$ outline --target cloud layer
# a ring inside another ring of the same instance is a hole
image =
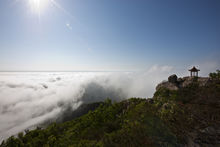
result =
[[[113,72],[115,73],[107,72],[59,72],[52,73],[42,72],[9,72],[11,73],[4,72],[0,73],[0,141],[12,135],[15,135],[19,132],[50,120],[55,120],[60,117],[65,110],[71,108],[74,110],[83,103],[87,103],[101,101],[107,98],[110,98],[116,101],[132,97],[151,97],[157,84],[175,72],[172,66],[160,66],[156,65],[144,72],[135,73],[133,72]]]

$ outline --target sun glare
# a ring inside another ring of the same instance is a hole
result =
[[[49,0],[29,0],[29,4],[31,8],[34,13],[41,14],[46,8],[49,2]]]

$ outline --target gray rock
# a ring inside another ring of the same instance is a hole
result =
[[[179,83],[181,83],[185,81],[181,78],[178,78],[177,81]]]
[[[174,74],[168,77],[168,81],[171,83],[177,83],[177,78],[176,74]]]
[[[205,86],[209,84],[210,83],[210,79],[207,77],[202,77],[198,78],[199,87],[200,86]]]
[[[178,90],[179,88],[177,84],[176,83],[164,82],[165,83],[161,83],[156,86],[156,90],[159,90],[161,88],[166,88],[170,90]]]
[[[186,87],[195,82],[194,80],[194,77],[190,77],[176,78],[178,77],[174,74],[170,76],[169,75],[168,81],[164,81],[156,86],[156,90],[159,90],[161,88],[166,88],[170,90],[178,90],[182,88]],[[197,82],[199,86],[205,86],[209,84],[210,83],[210,79],[207,77],[198,77],[197,81],[196,82]]]

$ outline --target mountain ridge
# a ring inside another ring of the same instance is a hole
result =
[[[132,98],[118,102],[113,103],[110,99],[106,99],[105,102],[99,103],[91,107],[91,111],[88,109],[80,116],[68,121],[61,123],[53,123],[44,129],[38,128],[34,130],[19,133],[16,138],[13,136],[1,143],[0,147],[15,146],[108,146],[155,146],[192,147],[196,146],[200,147],[212,147],[220,145],[220,73],[218,70],[217,73],[211,73],[210,76],[201,81],[200,77],[185,78],[188,84],[184,86],[180,86],[180,80],[174,75],[168,78],[168,81],[162,83],[157,86],[153,98],[144,99],[142,98]],[[169,85],[175,86],[178,88],[170,88]]]

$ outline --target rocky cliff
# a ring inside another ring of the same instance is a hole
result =
[[[160,89],[161,88],[166,88],[170,90],[178,90],[178,89],[186,87],[195,82],[196,82],[200,85],[198,86],[205,86],[209,84],[211,80],[209,77],[188,77],[178,78],[175,74],[173,75],[172,75],[168,77],[168,81],[164,81],[161,83],[157,85],[156,90]]]
[[[189,77],[179,78],[175,75],[173,75],[168,78],[168,81],[160,83],[156,88],[157,90],[154,96],[153,101],[160,104],[161,106],[158,112],[160,113],[161,117],[176,133],[175,133],[178,138],[183,141],[184,146],[195,147],[213,147],[220,146],[220,79],[212,79],[208,77]]]

